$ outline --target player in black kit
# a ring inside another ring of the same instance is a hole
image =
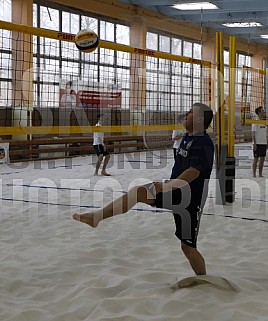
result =
[[[183,137],[176,156],[170,179],[164,182],[155,182],[148,184],[134,187],[122,196],[116,199],[103,208],[91,213],[79,214],[77,213],[73,215],[74,219],[95,227],[104,219],[120,214],[125,213],[137,203],[140,202],[154,206],[171,210],[173,213],[176,226],[176,236],[181,240],[181,249],[189,261],[196,275],[205,275],[206,271],[205,262],[203,257],[197,249],[197,239],[201,215],[204,204],[207,197],[208,185],[213,165],[214,153],[214,145],[206,130],[210,124],[213,118],[213,112],[207,105],[200,103],[195,103],[190,110],[186,114],[183,124],[186,129],[186,133]]]

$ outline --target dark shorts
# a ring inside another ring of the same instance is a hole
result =
[[[108,149],[104,150],[104,146],[100,144],[98,145],[93,145],[94,148],[97,155],[98,156],[102,154],[104,156],[105,156],[109,155],[109,153]]]
[[[255,152],[254,150],[253,153],[254,157],[266,157],[266,155],[267,145],[258,145],[257,143],[256,148]]]
[[[199,205],[195,204],[191,201],[187,200],[187,203],[183,204],[180,189],[176,189],[171,192],[163,193],[157,193],[155,201],[155,206],[158,208],[163,208],[171,210],[173,213],[176,229],[175,234],[182,242],[191,247],[196,248],[199,229],[200,220],[202,212]]]

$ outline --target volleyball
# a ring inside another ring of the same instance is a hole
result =
[[[98,47],[99,41],[98,35],[92,30],[88,29],[83,29],[78,32],[75,37],[75,43],[78,49],[83,52],[88,53],[92,52],[93,51]]]

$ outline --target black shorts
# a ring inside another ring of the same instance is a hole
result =
[[[181,189],[175,189],[171,192],[161,193],[156,194],[155,205],[158,208],[170,209],[173,213],[176,229],[175,234],[182,242],[191,247],[196,248],[199,229],[200,220],[202,212],[199,204],[197,204],[191,200],[186,200],[182,203],[182,194]]]
[[[256,150],[253,150],[253,153],[254,157],[266,157],[266,155],[267,145],[261,144],[257,144],[256,146]]]
[[[105,156],[109,155],[109,153],[108,149],[104,150],[104,146],[101,144],[97,145],[93,145],[94,148],[98,157],[99,155],[103,154],[101,155]]]

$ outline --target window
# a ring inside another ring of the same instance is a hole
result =
[[[40,9],[40,26],[38,26],[42,28],[49,29],[59,31],[59,10],[54,9],[47,7],[41,6]]]
[[[183,56],[188,57],[193,57],[193,44],[187,41],[184,41],[183,44]]]
[[[118,24],[116,24],[116,42],[121,44],[128,45],[130,44],[130,32],[129,27],[124,25]]]
[[[79,30],[80,29],[79,26],[80,19],[79,15],[66,12],[63,11],[62,14],[62,21],[65,23],[62,23],[62,31],[68,33],[76,34]]]
[[[159,51],[161,51],[165,52],[170,53],[171,49],[170,51],[170,45],[171,41],[170,37],[165,36],[161,36],[160,34],[159,41]]]
[[[147,72],[146,76],[147,86],[147,108],[158,110],[164,110],[184,112],[189,109],[190,105],[195,101],[200,101],[201,90],[201,82],[200,80],[202,71],[200,66],[166,59],[158,59],[147,57]],[[153,32],[147,32],[147,49],[164,52],[196,59],[201,59],[202,53],[202,47],[200,43],[181,39],[171,35],[163,35]]]
[[[181,39],[173,38],[171,39],[172,45],[171,54],[178,55],[182,56],[182,41]]]
[[[0,73],[0,105],[5,107],[11,105],[12,98],[11,93],[12,95],[11,87],[12,89],[12,74],[11,51],[11,31],[0,29],[0,66],[1,64]],[[7,21],[11,22],[11,0],[0,0],[0,20]]]
[[[115,28],[114,30],[115,25],[112,23],[105,21],[100,21],[100,39],[108,41],[114,42],[115,38]]]
[[[244,65],[250,67],[251,65],[251,57],[249,54],[241,53],[237,53],[236,58],[236,100],[239,101],[241,100],[242,90],[242,70]],[[224,92],[225,96],[228,96],[229,92],[229,51],[225,50],[224,51]],[[251,90],[251,84],[249,85],[248,83],[248,90]]]
[[[126,53],[100,48],[91,53],[84,53],[78,50],[74,43],[39,37],[34,37],[34,63],[36,67],[37,74],[34,81],[35,85],[35,106],[59,106],[59,100],[53,101],[53,99],[58,99],[61,85],[68,81],[88,83],[99,86],[104,83],[108,86],[112,85],[117,88],[122,88],[122,100],[125,108],[129,108],[129,93],[130,55]],[[82,29],[90,29],[96,32],[101,40],[116,42],[122,44],[129,45],[130,32],[129,27],[121,23],[112,21],[100,16],[95,16],[83,11],[67,7],[51,2],[40,0],[36,0],[33,8],[34,26],[49,29],[75,34]],[[58,76],[51,76],[54,74]]]
[[[0,0],[0,20],[11,22],[11,0]]]
[[[154,33],[147,32],[147,39],[146,41],[147,45],[147,49],[156,50],[158,50],[158,35]]]
[[[97,33],[98,33],[98,19],[97,19],[87,16],[82,15],[81,18],[81,29],[90,29]]]

